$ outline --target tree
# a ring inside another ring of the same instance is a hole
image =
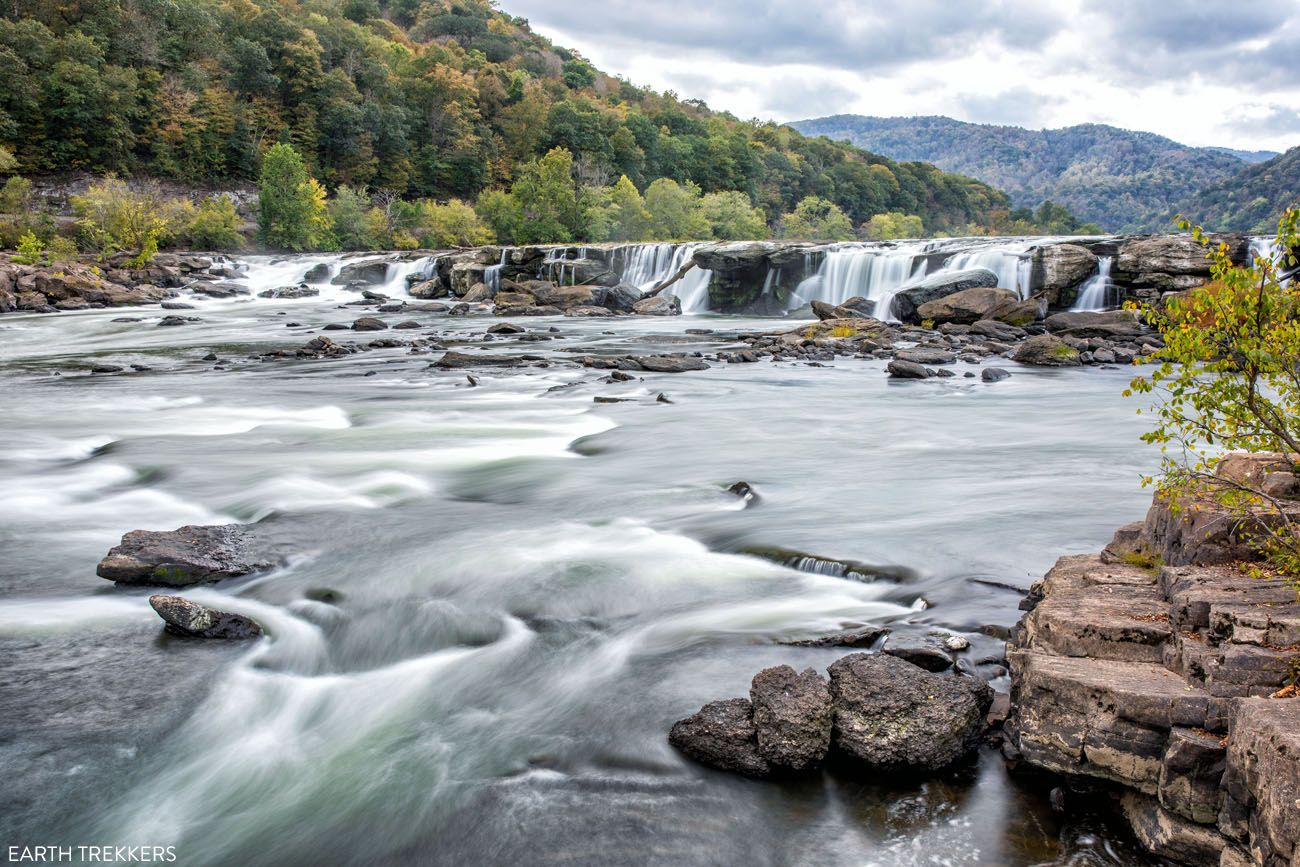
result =
[[[0,174],[10,174],[15,172],[19,169],[19,164],[12,151],[8,148],[4,146],[0,146]]]
[[[110,177],[89,185],[85,194],[72,197],[71,202],[82,238],[87,247],[98,251],[101,256],[120,251],[136,252],[143,264],[149,260],[158,247],[185,233],[189,228],[194,216],[193,206],[186,200],[165,198],[156,185],[147,185],[139,189],[132,189],[122,180]]]
[[[337,189],[334,199],[330,202],[329,207],[335,237],[342,250],[365,250],[374,248],[375,240],[367,220],[367,212],[371,206],[370,200],[365,194],[364,190],[346,185],[342,185]]]
[[[834,203],[824,198],[813,196],[808,196],[801,200],[792,212],[782,216],[780,223],[780,237],[788,239],[837,241],[853,239],[854,235],[852,225],[847,215]]]
[[[454,199],[445,204],[441,204],[427,200],[421,203],[416,231],[424,247],[436,248],[483,245],[492,241],[492,231],[484,224],[471,206],[459,200]]]
[[[522,206],[512,193],[502,190],[488,190],[481,194],[475,205],[476,211],[495,236],[495,242],[503,244],[513,244],[518,242],[523,230],[524,216]]]
[[[865,237],[870,240],[889,240],[905,238],[918,238],[923,236],[924,228],[921,218],[916,215],[909,215],[898,212],[877,213],[863,225],[862,230]]]
[[[651,217],[643,199],[636,187],[626,175],[622,175],[614,185],[608,189],[606,207],[606,217],[608,221],[608,231],[605,236],[607,240],[640,241],[649,238]]]
[[[658,240],[683,240],[704,239],[709,236],[709,226],[700,209],[701,190],[698,186],[688,180],[683,186],[668,178],[660,178],[649,185],[645,194],[645,207],[649,214],[651,236]]]
[[[263,241],[271,247],[301,251],[329,246],[333,240],[330,232],[332,224],[323,187],[309,174],[301,157],[291,145],[281,143],[272,147],[264,157],[259,185],[260,207],[260,225]]]
[[[1280,279],[1277,265],[1262,258],[1242,267],[1233,266],[1226,244],[1213,245],[1198,226],[1193,235],[1206,247],[1214,278],[1210,284],[1146,311],[1147,318],[1159,327],[1165,345],[1153,357],[1155,371],[1134,378],[1127,393],[1156,395],[1154,428],[1142,440],[1161,446],[1161,475],[1147,480],[1177,510],[1207,499],[1226,509],[1269,558],[1272,567],[1300,588],[1300,528],[1293,522],[1300,504],[1268,488],[1266,473],[1255,479],[1232,479],[1218,473],[1221,453],[1236,451],[1279,454],[1277,463],[1295,472],[1300,465],[1300,287]],[[1277,236],[1287,267],[1295,267],[1300,246],[1300,210],[1289,209],[1280,221]]]
[[[239,220],[234,201],[230,196],[222,194],[209,197],[200,204],[189,228],[190,241],[196,248],[217,251],[235,250],[243,246],[244,239],[239,230]]]
[[[708,193],[703,196],[700,204],[701,214],[710,227],[709,236],[723,240],[758,240],[766,238],[768,234],[762,210],[753,206],[748,196],[738,191]]]
[[[522,167],[511,191],[522,211],[522,222],[516,239],[517,243],[567,242],[573,239],[581,222],[575,186],[571,177],[573,161],[571,152],[564,148],[553,148],[542,159],[530,161]]]

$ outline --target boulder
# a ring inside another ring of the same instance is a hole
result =
[[[830,746],[832,719],[831,697],[824,678],[811,667],[798,674],[789,664],[763,669],[753,678],[750,693],[758,755],[771,766],[795,772],[801,772],[819,768]]]
[[[619,283],[619,275],[610,269],[604,261],[592,258],[581,258],[564,261],[562,265],[566,282],[576,285],[590,285],[613,286]]]
[[[375,331],[386,330],[388,327],[387,323],[380,319],[372,317],[362,317],[355,320],[351,325],[351,329],[355,331]]]
[[[201,283],[192,287],[191,291],[196,294],[204,295],[215,298],[230,298],[240,295],[247,295],[251,293],[250,288],[240,283],[222,281],[213,283]]]
[[[833,746],[842,754],[879,770],[937,770],[956,762],[976,747],[983,732],[984,717],[993,699],[993,691],[986,683],[968,678],[934,674],[901,659],[884,654],[857,653],[841,658],[829,667],[833,714]]]
[[[332,274],[332,267],[329,263],[323,262],[309,268],[304,274],[302,278],[302,282],[308,284],[324,284],[329,282]]]
[[[488,266],[470,261],[468,262],[457,262],[451,266],[449,283],[451,293],[459,298],[468,294],[474,286],[481,283],[486,284],[486,273]]]
[[[977,321],[987,319],[997,319],[1020,304],[1020,298],[1011,290],[993,287],[977,287],[958,291],[944,297],[929,301],[919,306],[915,315],[922,321],[932,320],[936,323],[972,324]],[[1031,312],[1030,321],[1034,318]]]
[[[422,299],[430,299],[443,297],[449,294],[449,288],[439,279],[435,278],[414,283],[408,289],[408,294],[415,298]]]
[[[356,262],[343,265],[331,282],[336,285],[362,284],[367,285],[381,285],[387,282],[390,268],[390,262],[379,260]]]
[[[1066,243],[1035,248],[1033,255],[1030,284],[1034,292],[1040,292],[1045,295],[1048,305],[1053,308],[1068,306],[1074,302],[1078,287],[1097,271],[1098,257],[1084,246]]]
[[[1013,343],[1027,336],[1027,332],[1022,328],[1002,321],[990,320],[980,320],[970,326],[970,334],[988,338],[1005,343]]]
[[[523,365],[525,360],[517,356],[485,354],[468,354],[455,351],[448,351],[435,363],[435,367],[446,369],[458,369],[474,367],[511,367]]]
[[[874,316],[876,302],[861,296],[854,296],[839,304],[837,310],[846,311],[848,315],[840,318],[869,318]]]
[[[926,347],[913,347],[915,348],[898,350],[895,355],[896,360],[924,365],[943,365],[955,363],[956,357],[954,353],[941,349]]]
[[[919,363],[898,359],[893,359],[888,364],[886,369],[890,378],[909,379],[924,379],[933,375],[929,370]]]
[[[296,286],[288,286],[265,290],[257,294],[259,298],[295,299],[319,296],[320,290],[304,283]]]
[[[1230,258],[1235,262],[1244,262],[1248,246],[1245,236],[1234,234],[1210,235],[1211,247],[1207,248],[1196,241],[1190,233],[1151,236],[1128,240],[1120,246],[1116,267],[1119,271],[1137,275],[1152,274],[1210,276],[1210,264],[1206,255],[1208,250],[1219,243],[1228,244]]]
[[[982,381],[989,383],[998,382],[1010,378],[1012,374],[1003,368],[993,367],[982,369],[981,374]]]
[[[595,299],[594,287],[589,285],[559,286],[541,281],[532,281],[528,292],[541,305],[554,307],[563,310],[574,307],[595,305]]]
[[[1051,332],[1081,339],[1097,337],[1104,338],[1122,338],[1135,337],[1143,331],[1136,311],[1115,310],[1113,311],[1081,311],[1056,313],[1046,318],[1044,325]]]
[[[263,551],[259,551],[245,528],[239,525],[200,526],[188,525],[173,531],[155,531],[135,530],[124,535],[120,545],[113,548],[97,567],[98,577],[125,584],[180,587],[212,582],[270,569],[277,565],[278,559]]]
[[[207,608],[181,596],[169,595],[154,595],[149,598],[150,605],[164,621],[166,631],[179,636],[193,638],[236,639],[250,639],[260,637],[263,633],[262,627],[255,621],[245,616]]]
[[[1049,334],[1044,334],[1030,338],[1016,348],[1011,357],[1015,361],[1026,365],[1056,367],[1081,366],[1080,353],[1059,338]]]
[[[697,267],[707,270],[725,272],[739,270],[747,270],[759,267],[766,271],[768,255],[775,249],[774,243],[761,241],[738,241],[702,246],[695,251],[692,258]]]
[[[483,283],[477,283],[463,296],[462,300],[466,303],[482,303],[490,301],[494,298],[496,293],[488,286]]]
[[[639,315],[654,316],[672,316],[681,314],[681,304],[679,299],[674,295],[662,293],[661,294],[642,299],[633,304],[633,312]]]
[[[931,672],[943,672],[953,667],[953,659],[950,651],[937,640],[891,635],[882,649],[883,653],[896,657]]]
[[[596,306],[604,307],[615,312],[628,313],[633,312],[635,304],[641,300],[641,291],[634,286],[626,283],[620,283],[614,286],[602,287],[595,293],[593,301]]]
[[[696,357],[672,355],[662,356],[653,356],[634,356],[629,358],[642,369],[651,372],[668,373],[674,373],[708,369],[709,365],[701,359]]]
[[[983,268],[974,268],[955,271],[942,271],[921,280],[898,292],[892,300],[891,309],[892,315],[904,322],[918,323],[922,320],[917,313],[918,308],[924,304],[966,289],[997,286],[998,278],[993,271]]]
[[[671,729],[668,742],[693,759],[708,766],[758,778],[770,776],[771,768],[759,753],[751,701],[742,697],[706,704],[697,713],[676,722]]]

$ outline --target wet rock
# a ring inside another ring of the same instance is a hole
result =
[[[634,311],[634,305],[641,300],[641,291],[634,286],[626,283],[620,283],[611,287],[602,287],[593,299],[595,304],[615,312],[630,313]]]
[[[194,305],[182,302],[172,301],[163,301],[160,305],[161,309],[168,310],[190,310],[195,309]]]
[[[94,364],[90,369],[91,373],[102,374],[108,374],[121,372],[125,369],[122,366],[110,364]]]
[[[152,595],[149,600],[151,606],[164,621],[168,632],[185,637],[215,639],[253,639],[263,635],[263,629],[257,622],[245,616],[207,608],[181,596],[167,595]]]
[[[781,643],[792,646],[870,648],[890,632],[889,628],[869,626],[818,638],[787,641]]]
[[[896,360],[922,365],[942,365],[955,363],[956,358],[955,354],[946,350],[922,347],[899,350],[895,355]]]
[[[968,678],[932,674],[904,660],[887,655],[862,653],[845,656],[829,667],[834,722],[833,744],[840,753],[878,769],[936,770],[954,763],[977,746],[994,692],[984,683]]]
[[[192,287],[191,291],[196,294],[204,295],[215,298],[230,298],[251,293],[250,288],[240,283],[228,282],[215,282],[217,283],[198,284]]]
[[[674,295],[662,293],[661,294],[640,300],[633,304],[633,312],[639,315],[654,316],[671,316],[680,315],[681,311],[680,300]]]
[[[384,261],[367,261],[350,263],[342,266],[337,274],[330,282],[335,285],[381,285],[387,282],[391,263]]]
[[[447,296],[450,292],[446,285],[439,279],[431,279],[412,284],[408,289],[408,294],[417,299],[432,299]]]
[[[700,358],[674,355],[670,356],[633,356],[629,358],[642,369],[650,372],[665,373],[675,373],[708,369],[709,365]]]
[[[890,310],[900,321],[919,324],[918,308],[924,304],[953,294],[962,290],[980,287],[996,287],[999,279],[994,272],[983,268],[974,268],[951,272],[938,272],[895,294]]]
[[[1061,339],[1049,334],[1044,334],[1030,338],[1016,348],[1011,357],[1016,361],[1026,365],[1056,367],[1073,367],[1082,365],[1079,351],[1065,343]]]
[[[293,286],[287,286],[270,289],[258,293],[258,298],[296,299],[319,296],[320,290],[304,283]]]
[[[113,548],[97,567],[98,577],[124,584],[180,587],[212,582],[270,569],[277,565],[278,559],[263,551],[259,551],[245,528],[239,525],[222,525],[212,526],[188,525],[173,531],[134,530],[124,535],[120,545]]]
[[[1038,248],[1034,251],[1031,269],[1031,285],[1034,291],[1044,293],[1050,308],[1069,307],[1076,300],[1078,287],[1097,271],[1098,257],[1085,247],[1072,244],[1054,244]]]
[[[708,766],[758,778],[770,777],[771,768],[759,753],[751,703],[748,699],[737,698],[705,704],[700,711],[675,723],[670,731],[669,740],[672,745],[693,759]]]
[[[891,635],[883,648],[882,652],[910,663],[931,672],[941,672],[953,667],[953,660],[949,651],[937,641],[896,635]]]
[[[323,284],[329,282],[332,272],[331,264],[323,262],[313,266],[306,271],[302,278],[302,282],[306,284]]]
[[[787,664],[762,670],[753,678],[750,693],[758,754],[772,766],[794,772],[801,772],[819,768],[830,746],[832,719],[831,697],[824,678],[810,667],[799,674]]]
[[[382,320],[372,317],[362,317],[355,320],[351,325],[351,329],[355,331],[377,331],[389,329],[387,323]]]
[[[159,327],[172,327],[185,325],[194,322],[202,321],[197,317],[190,317],[174,315],[169,315],[161,318],[157,324]]]
[[[1044,324],[1049,331],[1059,335],[1083,339],[1098,337],[1103,338],[1135,338],[1143,331],[1136,311],[1116,310],[1095,312],[1085,311],[1056,313],[1046,319]]]
[[[758,494],[748,482],[742,481],[738,481],[727,488],[727,492],[743,500],[748,504],[756,503],[759,499]]]
[[[972,324],[983,319],[996,319],[1003,314],[1009,312],[1021,302],[1017,294],[1009,289],[982,286],[962,290],[920,305],[915,312],[920,321],[931,320],[938,323]]]
[[[448,351],[435,363],[435,367],[446,369],[457,369],[473,367],[509,367],[522,366],[527,360],[519,356],[484,354],[469,354],[456,351]]]
[[[512,335],[525,333],[525,328],[521,326],[505,322],[498,322],[488,327],[487,334],[506,335]]]
[[[886,369],[890,378],[909,379],[923,379],[933,376],[931,372],[921,364],[907,360],[895,359],[889,362]]]
[[[986,337],[1009,344],[1017,341],[1027,336],[1027,332],[1022,328],[1004,322],[993,320],[980,320],[970,326],[970,334]]]
[[[613,311],[605,307],[586,305],[571,307],[564,310],[564,315],[571,317],[606,317],[616,315]]]
[[[1008,371],[1002,368],[994,367],[989,367],[982,370],[980,374],[982,381],[990,383],[997,382],[1010,378],[1013,375]]]

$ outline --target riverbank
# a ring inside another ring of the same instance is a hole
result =
[[[1029,609],[1009,641],[1013,710],[1006,727],[1009,759],[1074,779],[1110,783],[1137,838],[1150,853],[1182,865],[1285,867],[1300,854],[1300,702],[1293,687],[1300,662],[1300,609],[1295,588],[1279,580],[1248,577],[1241,564],[1258,556],[1241,537],[1237,521],[1207,501],[1179,513],[1157,499],[1145,521],[1125,527],[1101,554],[1063,557],[1031,591],[1024,606]],[[1260,472],[1268,457],[1227,461],[1220,473]],[[1296,495],[1300,482],[1285,469],[1272,468],[1277,486]]]

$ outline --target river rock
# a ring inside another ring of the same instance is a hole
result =
[[[993,271],[983,268],[973,268],[964,270],[936,273],[898,292],[892,300],[891,313],[901,321],[914,324],[922,321],[916,310],[925,303],[936,300],[966,289],[981,287],[997,287],[998,277]]]
[[[340,268],[338,274],[330,281],[336,285],[350,285],[354,284],[381,285],[387,282],[390,268],[390,262],[379,260],[361,262],[355,262],[344,265]]]
[[[907,379],[926,379],[934,374],[921,364],[912,361],[895,358],[889,362],[886,369],[890,378]]]
[[[982,369],[981,374],[982,381],[990,383],[997,382],[1010,378],[1012,374],[1003,368],[993,367]]]
[[[613,286],[599,288],[594,297],[594,303],[598,306],[604,307],[614,312],[627,313],[633,312],[635,304],[641,300],[641,291],[634,286],[621,282]]]
[[[770,777],[771,768],[759,753],[751,701],[742,697],[705,704],[700,711],[675,723],[671,728],[669,739],[671,744],[693,759],[708,766],[758,778]]]
[[[258,293],[258,297],[266,298],[295,299],[319,296],[320,290],[304,283],[296,286],[288,286],[265,290]]]
[[[351,325],[351,329],[355,331],[377,331],[389,329],[387,323],[380,319],[372,317],[362,317],[355,320]]]
[[[632,305],[633,312],[639,315],[654,316],[673,316],[681,314],[681,304],[676,295],[664,293],[652,296],[639,300]]]
[[[1059,338],[1049,334],[1043,334],[1030,338],[1016,348],[1011,357],[1015,361],[1028,365],[1055,367],[1070,367],[1082,365],[1079,351],[1070,346]]]
[[[304,274],[302,278],[302,282],[308,284],[324,284],[329,282],[332,274],[332,267],[328,262],[323,262],[315,265],[308,269]]]
[[[450,294],[448,287],[439,279],[430,279],[413,283],[408,289],[408,294],[417,299],[431,299],[443,297]]]
[[[1067,307],[1075,302],[1078,287],[1097,271],[1098,257],[1087,248],[1077,244],[1054,244],[1034,249],[1030,280],[1033,291],[1043,293],[1050,308]]]
[[[191,292],[215,298],[229,299],[241,295],[247,295],[251,293],[250,288],[240,283],[222,281],[214,283],[201,283],[192,287]]]
[[[653,355],[651,356],[631,356],[630,359],[643,370],[661,373],[675,373],[708,369],[709,365],[701,359],[696,357],[672,355]]]
[[[260,637],[263,633],[262,627],[255,621],[245,616],[207,608],[181,596],[167,595],[154,595],[149,598],[150,605],[164,621],[168,632],[184,637],[222,639],[250,639]]]
[[[595,306],[595,287],[588,285],[559,286],[541,281],[531,281],[531,287],[528,291],[536,300],[539,305],[548,306],[564,310],[574,307],[587,306]]]
[[[969,678],[933,674],[901,659],[884,654],[857,653],[842,658],[829,667],[833,712],[833,744],[840,753],[881,770],[937,770],[954,763],[975,748],[982,734],[984,717],[993,699],[993,691],[985,683]]]
[[[456,351],[448,351],[435,363],[435,367],[446,369],[458,369],[474,367],[509,367],[520,366],[526,363],[524,359],[518,356],[487,354],[469,354]]]
[[[895,635],[891,635],[882,649],[883,653],[896,657],[931,672],[941,672],[953,667],[953,659],[950,652],[936,640]]]
[[[477,283],[463,296],[462,300],[466,303],[485,303],[494,299],[496,293],[484,283]]]
[[[772,766],[797,772],[819,768],[830,746],[832,719],[831,697],[824,678],[811,667],[798,674],[789,664],[763,669],[753,678],[750,693],[758,754]]]
[[[1010,312],[1021,303],[1020,298],[1011,290],[993,287],[977,287],[959,291],[923,304],[917,308],[916,315],[921,321],[930,320],[939,323],[971,324],[982,319],[997,319],[1002,315]],[[1033,321],[1032,313],[1029,321]]]
[[[188,525],[173,531],[133,530],[122,537],[121,544],[113,548],[97,567],[98,577],[124,584],[182,587],[268,570],[277,565],[277,558],[257,550],[246,529],[239,525],[222,525],[212,526]]]
[[[941,349],[925,347],[915,347],[915,348],[899,350],[894,356],[898,360],[923,365],[942,365],[955,363],[956,357],[954,353]]]

